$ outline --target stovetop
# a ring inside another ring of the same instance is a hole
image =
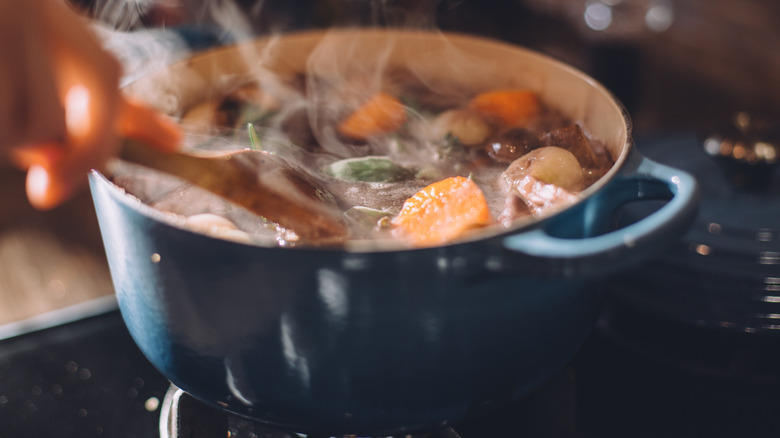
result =
[[[521,400],[485,418],[477,419],[432,436],[471,438],[500,437],[729,437],[776,437],[780,432],[780,338],[740,333],[721,333],[659,320],[609,305],[598,327],[575,358],[542,387]],[[0,342],[0,437],[159,437],[162,404],[171,384],[150,365],[132,341],[117,311],[112,312]],[[216,436],[272,437],[263,428],[232,421],[233,432],[224,431]]]
[[[2,341],[0,345],[0,437],[42,437],[46,436],[99,437],[155,437],[159,419],[159,404],[169,384],[146,360],[132,341],[117,311]]]

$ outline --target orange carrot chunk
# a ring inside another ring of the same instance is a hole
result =
[[[441,180],[426,187],[405,201],[401,212],[391,221],[393,236],[405,239],[415,246],[431,246],[444,244],[460,237],[468,230],[488,225],[494,222],[483,193],[476,183],[467,178],[458,176]]]
[[[473,97],[469,104],[472,109],[493,123],[497,123],[505,127],[521,127],[527,124],[529,120],[540,112],[540,104],[537,96],[532,91],[517,89],[508,89],[506,90],[498,90],[481,93]]]
[[[400,128],[406,120],[407,115],[404,106],[398,98],[386,92],[379,92],[363,104],[339,124],[337,128],[340,134],[351,139],[364,140],[376,135],[392,132]]]

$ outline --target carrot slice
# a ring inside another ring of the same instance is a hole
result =
[[[540,105],[537,95],[530,91],[519,89],[509,89],[505,90],[498,90],[480,93],[472,98],[469,105],[473,110],[495,123],[508,127],[518,127],[526,125],[530,119],[540,112]]]
[[[406,120],[407,115],[404,106],[398,98],[386,92],[379,92],[367,101],[340,123],[337,129],[340,134],[351,139],[364,140],[376,135],[392,132],[401,127]]]
[[[483,193],[476,183],[465,177],[456,176],[439,181],[426,187],[405,201],[401,211],[391,222],[393,228],[392,232],[395,237],[404,238],[416,246],[432,246],[447,243],[461,236],[468,230],[488,225],[494,222]]]

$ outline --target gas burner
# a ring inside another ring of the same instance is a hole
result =
[[[199,401],[174,385],[171,385],[165,396],[161,407],[160,424],[160,438],[212,438],[216,437],[245,438],[334,438],[327,435],[302,434],[282,430],[218,410]],[[452,427],[445,427],[429,434],[404,435],[396,438],[462,438]],[[349,438],[358,438],[350,434]]]

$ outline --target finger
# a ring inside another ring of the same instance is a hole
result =
[[[12,2],[0,1],[0,18],[6,16],[16,17],[0,27],[0,50],[3,60],[0,64],[0,125],[0,152],[20,144],[64,139],[65,133],[62,104],[58,98],[56,82],[56,72],[48,55],[47,39],[44,37],[46,24],[40,19],[41,11],[35,5],[28,2]]]
[[[178,125],[169,117],[130,97],[125,96],[120,103],[117,129],[120,135],[142,141],[163,151],[172,152],[179,150],[181,145],[182,135]]]
[[[88,27],[87,21],[62,3],[54,2],[48,10],[50,14],[56,14],[47,30],[50,34],[53,59],[58,72],[60,98],[64,104],[67,131],[65,141],[69,149],[78,148],[86,148],[97,153],[106,141],[116,136],[115,125],[120,98],[118,88],[121,66],[115,58],[103,49]]]
[[[95,150],[88,148],[52,148],[51,150],[60,150],[59,155],[54,159],[40,159],[46,152],[38,151],[39,155],[31,154],[38,159],[29,166],[26,183],[26,192],[31,205],[40,210],[46,210],[56,207],[70,199],[77,193],[86,187],[88,181],[87,176],[92,169],[102,170],[112,152],[116,147],[112,144],[104,144],[102,148]],[[108,141],[116,142],[116,138]],[[62,151],[66,151],[63,155]]]
[[[26,179],[26,192],[29,202],[34,207],[43,210],[47,210],[57,205],[53,200],[52,192],[53,190],[50,178],[49,173],[45,168],[37,164],[28,167]]]
[[[26,184],[26,191],[27,197],[31,205],[40,210],[48,210],[61,204],[66,200],[72,197],[79,184],[63,184],[61,179],[52,174],[49,170],[40,165],[31,165],[27,171]]]
[[[16,147],[9,151],[9,156],[12,163],[22,169],[27,169],[34,165],[42,166],[48,168],[65,156],[65,147],[60,143],[48,142],[34,145]]]
[[[57,73],[58,91],[65,110],[66,133],[62,143],[64,153],[55,156],[46,148],[35,148],[15,154],[18,160],[29,165],[26,189],[29,201],[35,208],[50,209],[66,201],[86,185],[89,169],[102,169],[108,160],[117,150],[115,123],[118,112],[119,94],[117,89],[119,72],[119,63],[100,47],[82,19],[62,4],[55,2],[46,10],[49,16],[47,31],[50,41],[54,66]]]

